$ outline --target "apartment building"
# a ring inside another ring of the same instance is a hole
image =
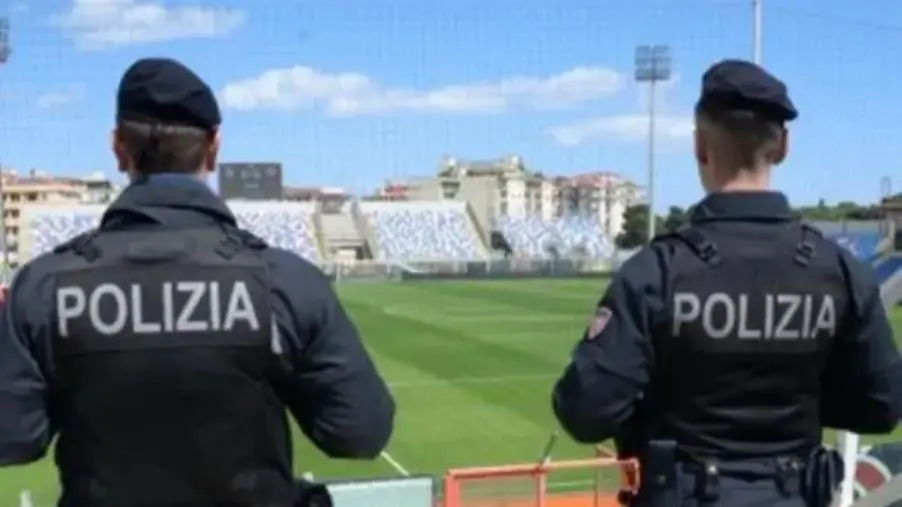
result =
[[[19,265],[18,248],[23,225],[20,221],[23,209],[30,205],[48,204],[59,205],[100,204],[110,202],[118,193],[120,189],[100,173],[96,173],[84,178],[56,177],[40,171],[32,170],[22,174],[14,170],[1,170],[0,175],[0,195],[2,195],[3,217],[6,235],[6,262],[13,266]]]
[[[555,205],[558,216],[578,215],[595,217],[605,232],[612,237],[621,233],[624,225],[624,213],[629,206],[645,202],[645,189],[613,172],[592,172],[572,176],[555,178]]]
[[[645,197],[643,188],[617,174],[609,172],[595,172],[569,176],[549,177],[540,172],[529,170],[520,157],[513,156],[494,160],[480,161],[466,161],[448,157],[442,161],[435,176],[386,183],[372,198],[383,200],[434,200],[455,199],[469,201],[478,221],[490,227],[492,217],[501,215],[515,217],[535,216],[545,220],[570,215],[593,216],[607,233],[613,235],[619,234],[623,227],[623,214],[628,206],[641,202]]]
[[[469,161],[449,157],[441,161],[436,176],[410,179],[402,183],[390,182],[379,192],[381,198],[395,200],[465,200],[469,202],[476,218],[485,227],[491,227],[491,218],[501,215],[520,217],[537,216],[548,219],[555,216],[554,201],[554,183],[540,173],[529,171],[520,157],[512,156],[495,160]]]

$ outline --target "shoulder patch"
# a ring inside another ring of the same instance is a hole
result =
[[[592,340],[599,336],[606,326],[612,316],[612,312],[609,308],[602,306],[596,308],[595,312],[589,322],[586,338]]]

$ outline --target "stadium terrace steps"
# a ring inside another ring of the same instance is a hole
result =
[[[326,260],[331,260],[332,256],[329,255],[329,251],[326,245],[324,229],[322,222],[321,214],[318,210],[314,210],[310,217],[316,249],[321,259]]]
[[[469,223],[473,231],[479,242],[480,251],[482,252],[483,257],[487,258],[490,256],[491,250],[489,247],[490,242],[490,238],[488,234],[484,229],[477,218],[472,206],[469,202],[467,202],[465,208],[466,215]]]
[[[355,218],[354,213],[355,209],[350,202],[345,202],[338,208],[330,208],[322,204],[317,204],[317,212],[314,216],[318,219],[323,241],[324,251],[329,259],[333,259],[340,249],[353,248],[361,248],[366,249],[368,245],[364,235],[358,226],[358,222]]]
[[[355,200],[350,203],[350,212],[357,229],[363,238],[369,251],[369,258],[374,259],[379,257],[379,250],[375,235],[373,230],[366,218],[362,210],[358,201]]]

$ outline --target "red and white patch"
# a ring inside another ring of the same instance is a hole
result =
[[[606,326],[612,316],[612,312],[609,308],[601,306],[597,308],[589,323],[587,331],[587,339],[591,340],[599,336]]]

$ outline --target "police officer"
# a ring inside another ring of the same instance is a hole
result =
[[[299,492],[292,476],[292,448],[286,407],[309,440],[332,458],[373,459],[385,448],[392,430],[395,404],[325,276],[314,265],[239,228],[231,211],[202,181],[216,166],[220,112],[211,89],[189,69],[172,59],[143,59],[128,69],[119,86],[113,148],[120,169],[133,181],[104,213],[99,227],[28,263],[15,279],[8,303],[0,314],[0,465],[26,464],[42,457],[57,434],[56,458],[62,483],[62,506],[292,506]]]
[[[643,477],[638,497],[624,497],[634,505],[759,505],[820,507],[826,505],[843,473],[837,456],[820,449],[823,426],[865,433],[889,433],[899,421],[900,360],[872,269],[812,228],[796,220],[784,194],[769,190],[770,171],[787,157],[788,135],[785,124],[798,116],[784,84],[756,64],[730,59],[713,66],[703,75],[701,96],[696,106],[695,155],[706,196],[692,209],[687,227],[658,238],[623,265],[598,304],[588,329],[553,392],[553,409],[562,426],[579,442],[594,443],[614,437],[622,454],[640,459]]]

